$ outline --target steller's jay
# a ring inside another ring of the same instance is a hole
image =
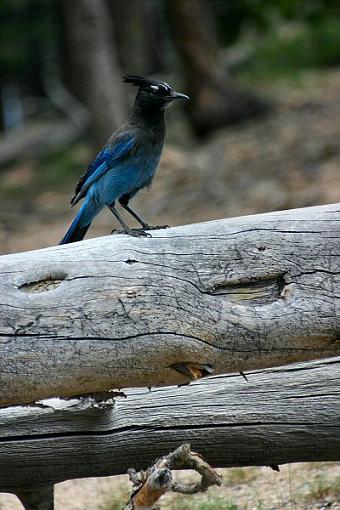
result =
[[[65,244],[78,241],[83,239],[94,218],[104,206],[108,206],[123,228],[125,233],[136,236],[147,235],[144,230],[153,229],[128,205],[131,198],[141,189],[150,185],[158,165],[163,146],[165,132],[164,111],[175,100],[188,100],[188,96],[176,92],[165,82],[132,75],[123,77],[123,81],[139,87],[130,121],[114,133],[78,182],[71,204],[75,205],[84,197],[84,201],[75,218],[60,244]],[[116,201],[142,225],[142,229],[130,229],[122,219],[115,206]]]

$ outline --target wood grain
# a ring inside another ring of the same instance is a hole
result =
[[[329,205],[216,221],[152,232],[152,238],[137,239],[121,235],[105,237],[36,251],[0,257],[0,406],[11,405],[56,396],[62,397],[115,388],[159,386],[188,382],[188,378],[172,368],[174,364],[206,365],[216,374],[261,368],[340,354],[340,268],[339,259],[340,237],[340,205]]]
[[[340,357],[247,373],[249,383],[238,375],[218,376],[201,380],[188,386],[161,388],[150,391],[139,389],[126,390],[127,398],[118,398],[113,405],[102,409],[94,406],[87,400],[48,400],[39,406],[23,406],[0,409],[0,491],[17,491],[18,487],[31,488],[37,485],[49,487],[54,483],[73,478],[122,474],[132,467],[138,470],[152,464],[159,456],[167,454],[184,442],[189,442],[194,450],[200,452],[213,467],[279,464],[304,461],[331,461],[340,460]]]

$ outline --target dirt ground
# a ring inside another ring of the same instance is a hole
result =
[[[295,88],[278,85],[267,88],[277,105],[267,117],[221,131],[211,139],[185,148],[167,145],[159,170],[151,191],[141,193],[134,201],[135,208],[151,223],[174,225],[253,213],[327,203],[340,202],[340,70],[331,70],[320,76],[309,72],[304,75],[303,85]],[[248,468],[223,471],[225,481],[222,489],[190,500],[181,496],[166,496],[164,509],[173,510],[288,510],[340,509],[340,463],[318,463],[284,466],[279,474],[267,468]],[[72,189],[63,193],[50,189],[36,195],[30,189],[35,162],[18,163],[10,170],[0,171],[0,186],[7,186],[12,182],[20,182],[22,193],[13,200],[7,198],[0,203],[0,254],[40,248],[57,243],[63,235],[74,213],[69,207],[69,198],[72,194]],[[122,507],[128,492],[126,477],[69,481],[56,485],[56,510],[117,510]],[[112,216],[107,212],[101,214],[89,232],[89,237],[108,234],[113,228]],[[0,494],[0,510],[14,510],[21,508],[14,496]]]
[[[293,465],[281,466],[279,472],[275,472],[268,468],[239,468],[218,470],[223,476],[223,484],[221,488],[210,488],[206,494],[192,497],[172,494],[167,495],[162,498],[162,509],[167,510],[340,510],[340,463],[312,463],[304,464],[298,463]],[[130,486],[125,475],[116,477],[96,478],[68,481],[56,485],[56,510],[120,510],[128,500]],[[0,510],[23,510],[15,495],[7,494],[0,494]],[[190,472],[177,472],[176,479],[195,481],[195,476]]]

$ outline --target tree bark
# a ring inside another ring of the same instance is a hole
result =
[[[94,139],[98,146],[102,146],[106,139],[126,118],[126,106],[121,81],[121,73],[119,68],[115,51],[113,30],[108,9],[104,0],[63,0],[63,14],[65,29],[64,54],[67,72],[67,80],[72,89],[84,103],[91,114],[93,123],[92,130]]]
[[[117,46],[117,53],[122,67],[127,74],[135,74],[145,76],[156,72],[164,68],[164,55],[165,53],[163,21],[161,18],[161,3],[147,0],[114,0],[113,2],[109,0],[107,4],[114,23]]]
[[[340,236],[340,205],[328,205],[217,221],[152,232],[152,238],[135,238],[118,235],[35,251],[0,257],[0,405],[10,405],[55,396],[61,397],[133,386],[156,386],[183,383],[202,375],[241,371],[336,355],[340,354],[340,290],[339,246]]]
[[[248,382],[238,375],[217,376],[178,388],[161,388],[151,391],[136,389],[126,390],[127,399],[117,399],[113,405],[101,408],[86,400],[61,401],[57,399],[44,401],[44,405],[0,409],[0,491],[17,492],[38,484],[47,486],[67,479],[97,476],[106,476],[126,473],[128,468],[143,469],[186,441],[214,467],[224,467],[258,465],[271,465],[304,461],[334,461],[340,459],[340,357],[331,359],[248,373]]]
[[[170,22],[175,44],[183,63],[183,71],[190,100],[187,106],[187,110],[192,127],[197,135],[204,136],[219,128],[263,113],[269,107],[261,99],[237,86],[219,62],[217,36],[215,24],[210,4],[204,0],[167,0]]]

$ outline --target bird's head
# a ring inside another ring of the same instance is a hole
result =
[[[163,109],[169,107],[174,101],[181,100],[188,100],[189,98],[187,95],[174,91],[170,85],[161,80],[153,80],[148,78],[132,75],[123,76],[123,82],[139,87],[136,100],[143,105]]]

